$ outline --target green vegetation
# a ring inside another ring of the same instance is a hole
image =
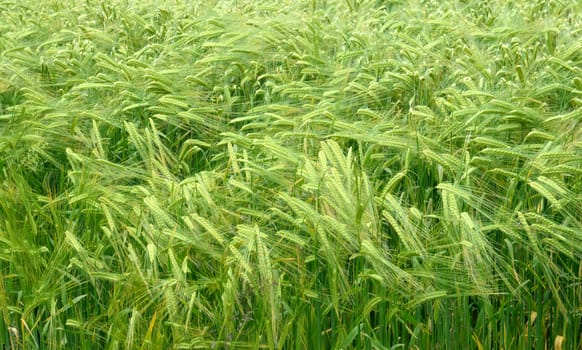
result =
[[[510,1],[288,0],[142,1],[0,0],[0,344],[9,349],[582,349],[582,7],[577,1],[532,0]]]

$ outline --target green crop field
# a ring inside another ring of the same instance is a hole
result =
[[[582,350],[582,2],[563,0],[203,0],[0,0],[0,349],[495,349]]]

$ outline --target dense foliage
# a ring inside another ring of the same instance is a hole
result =
[[[11,349],[259,349],[578,349],[582,347],[582,7],[577,1],[539,0],[501,1],[260,0],[168,1],[92,0],[0,1],[0,343]]]

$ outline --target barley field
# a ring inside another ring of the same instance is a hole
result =
[[[563,0],[309,0],[102,0],[0,0],[0,346],[10,349],[582,349],[582,2]]]

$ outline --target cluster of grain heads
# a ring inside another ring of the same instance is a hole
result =
[[[581,346],[582,169],[580,34],[580,4],[542,1],[508,3],[497,1],[282,1],[277,6],[261,0],[223,1],[195,4],[178,1],[165,4],[149,1],[107,1],[98,5],[68,1],[1,3],[4,21],[0,26],[0,321],[0,343],[18,349],[270,348],[388,349],[393,348],[577,348]]]

